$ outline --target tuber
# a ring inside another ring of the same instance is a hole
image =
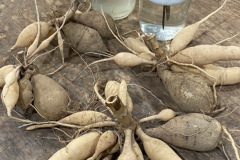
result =
[[[118,160],[137,160],[137,158],[132,146],[132,134],[133,134],[131,129],[127,129],[124,131],[125,135],[125,139],[123,149],[121,153],[118,158]]]
[[[80,14],[76,14],[71,18],[77,22],[92,28],[96,30],[103,38],[109,39],[113,37],[112,33],[111,32],[108,28],[104,18],[101,12],[95,11],[88,11],[90,12],[85,12]],[[114,19],[109,15],[110,14],[104,13],[108,23],[111,29],[115,34],[116,31],[115,23]]]
[[[11,49],[12,50],[16,49],[14,48],[28,47],[32,44],[35,39],[37,35],[38,22],[34,22],[23,29],[19,35],[15,44]],[[41,27],[40,34],[40,41],[44,40],[45,39],[49,36],[50,26],[45,22],[40,22],[40,29]]]
[[[148,55],[152,56],[152,59],[155,55],[155,54],[151,52],[145,44],[138,38],[129,37],[124,39],[124,44],[125,42],[126,46],[138,53],[138,54],[143,53],[148,53]]]
[[[7,65],[0,68],[0,87],[3,87],[5,84],[5,79],[6,75],[12,71],[13,69],[14,71],[14,65]]]
[[[100,154],[109,148],[115,145],[117,141],[117,137],[118,138],[115,132],[109,130],[105,132],[100,136],[100,137],[98,142],[94,153],[92,157],[91,157],[86,160],[94,160],[98,158]]]
[[[132,136],[132,147],[135,154],[137,158],[137,160],[144,160],[142,151],[141,150],[138,144],[135,139],[134,134]]]
[[[236,46],[227,46],[209,45],[198,45],[196,46],[187,48],[181,51],[174,56],[170,58],[170,59],[180,63],[184,63],[198,65],[202,65],[211,64],[219,61],[223,61],[240,60],[240,47]]]
[[[219,143],[221,139],[222,132],[222,128],[220,123],[218,121],[211,117],[203,114],[197,113],[189,113],[191,114],[187,114],[180,116],[178,116],[170,120],[164,124],[154,128],[147,129],[146,132],[149,135],[160,139],[163,140],[168,143],[181,148],[197,151],[209,151],[215,148]]]
[[[98,141],[100,136],[100,133],[96,132],[92,132],[85,134],[73,140],[65,147],[57,151],[53,156],[48,159],[50,160],[85,160],[91,156],[92,156],[94,152]]]
[[[31,102],[32,102],[34,97],[33,96],[33,90],[31,82],[29,79],[31,77],[27,77],[26,75],[21,79],[19,81],[19,98],[17,104],[20,107],[25,110],[30,107]]]
[[[170,49],[170,55],[172,56],[174,55],[186,47],[190,42],[193,38],[199,26],[213,15],[219,11],[225,4],[228,1],[226,0],[224,2],[218,9],[211,13],[201,20],[197,22],[182,29],[174,38],[171,42]]]
[[[207,76],[207,75],[200,71],[192,67],[181,66],[175,65],[171,65],[171,69],[176,72],[188,72],[198,74],[204,77],[208,80],[207,83],[212,86],[215,82],[217,86],[218,85],[230,85],[235,84],[240,82],[240,67],[230,67],[226,68],[224,67],[218,66],[211,64],[207,64],[209,65],[198,66],[207,73],[212,76],[212,77]],[[215,78],[212,78],[213,76]]]
[[[68,22],[70,23],[64,24],[66,25],[62,29],[66,37],[70,42],[73,47],[79,52],[84,52],[82,53],[89,52],[106,52],[107,50],[107,49],[101,37],[97,31],[93,29],[78,23]]]
[[[4,85],[1,95],[1,97],[2,101],[5,106],[7,110],[7,115],[10,117],[11,116],[11,112],[12,110],[15,106],[18,100],[19,96],[19,86],[17,81],[14,82],[14,83],[7,87],[8,86]]]
[[[139,57],[131,53],[127,52],[121,52],[112,57],[99,60],[94,62],[89,65],[89,66],[100,62],[113,61],[120,66],[124,66],[129,67],[135,66],[143,64],[147,64],[154,65],[157,63],[154,61],[146,60]]]
[[[7,88],[11,85],[16,82],[19,76],[20,70],[22,66],[20,65],[18,66],[17,66],[10,72],[6,75],[5,80],[5,85],[3,85]]]
[[[69,96],[65,89],[55,81],[47,76],[41,74],[37,74],[32,77],[32,81],[34,97],[34,104],[35,108],[40,115],[41,116],[45,119],[48,120],[58,120],[65,116],[66,116],[67,110],[67,106],[69,102]]]
[[[158,139],[154,138],[151,137],[145,134],[139,126],[136,131],[136,133],[140,138],[143,143],[144,149],[146,153],[151,160],[181,160],[181,159],[166,143]]]
[[[162,121],[168,121],[176,116],[176,112],[172,111],[174,110],[168,109],[164,109],[157,114],[158,115],[154,115],[144,118],[140,119],[139,122],[142,123],[146,122],[151,120],[158,119]]]
[[[189,73],[174,73],[168,70],[164,69],[159,66],[158,69],[158,75],[161,79],[165,87],[176,104],[181,111],[189,113],[190,112],[198,112],[202,113],[203,112],[207,113],[211,112],[214,108],[215,101],[213,91],[207,83],[201,76]]]
[[[120,83],[116,81],[108,81],[105,87],[105,95],[106,99],[111,96],[118,95],[121,97],[124,95],[122,93],[119,95],[119,91],[120,92],[122,92],[121,90],[124,88],[124,82],[122,84],[123,87],[120,88]],[[132,100],[128,92],[126,94],[126,107],[127,107],[129,112],[131,113],[133,109],[133,105]],[[125,84],[126,85],[126,82]],[[126,87],[128,86],[125,86]]]

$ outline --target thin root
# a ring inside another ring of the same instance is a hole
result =
[[[100,99],[101,103],[105,105],[106,101],[99,93],[98,90],[98,84],[97,82],[94,86],[94,90],[98,98]]]
[[[37,48],[40,38],[41,27],[40,24],[39,12],[38,9],[37,2],[38,1],[34,0],[35,4],[36,11],[37,17],[37,23],[38,21],[37,28],[37,33],[36,37],[34,41],[29,47],[27,51],[27,56],[33,54],[31,53],[35,53],[34,52]]]
[[[44,75],[50,76],[48,75],[53,75],[54,74],[60,70],[67,65],[65,64],[64,64],[59,67],[54,71],[50,73]]]
[[[108,28],[111,32],[114,37],[125,47],[131,52],[135,54],[136,55],[138,55],[138,53],[126,46],[122,40],[121,42],[121,39],[113,32],[108,23],[105,15],[103,11],[102,6],[101,7],[101,11],[106,23]]]
[[[63,47],[64,49],[63,45],[64,41],[61,35],[61,34],[60,30],[57,34],[58,38],[58,43],[60,52],[62,59],[62,63],[64,66],[64,51]],[[59,27],[57,23],[56,25],[56,29],[59,30]]]
[[[223,144],[222,143],[222,147],[225,157],[228,159],[226,160],[230,160],[226,152]]]
[[[110,121],[103,121],[105,122],[92,123],[94,124],[87,125],[83,127],[77,131],[76,130],[75,137],[78,137],[80,133],[81,134],[83,131],[90,130],[88,129],[99,127],[97,128],[104,127],[112,127],[117,125],[116,122]]]
[[[70,45],[72,47],[73,51],[75,51],[83,62],[87,65],[85,66],[88,66],[88,68],[90,71],[93,78],[93,84],[95,84],[96,80],[96,79],[92,70],[88,65],[86,61],[85,61],[77,50],[76,50]],[[74,81],[77,80],[78,76],[79,77],[78,75]]]
[[[220,41],[215,44],[216,45],[218,45],[224,42],[232,39],[239,35],[239,33],[238,33],[234,35],[233,36]]]
[[[133,86],[138,87],[145,90],[146,91],[156,99],[163,105],[166,106],[162,101],[163,100],[161,100],[149,90],[142,86],[135,84],[126,84],[129,86]]]
[[[89,54],[100,55],[105,57],[109,57],[108,58],[113,56],[113,55],[105,53],[103,55],[103,53],[89,52],[84,52],[86,53],[82,54],[81,58],[82,57],[85,55]]]
[[[238,107],[237,107],[230,112],[224,115],[216,117],[214,118],[220,118],[225,117],[230,115],[235,111],[240,108],[240,106]]]
[[[63,130],[59,128],[54,127],[53,129],[57,130],[65,134],[67,137],[72,138],[72,136],[71,136]]]
[[[57,34],[58,34],[64,25],[66,21],[67,17],[66,15],[64,19],[64,20],[60,27],[61,28],[57,28],[59,29],[55,32],[41,43],[35,51],[30,55],[25,58],[27,58],[27,62],[28,61],[35,55],[39,52],[48,47],[50,43],[56,35]]]
[[[222,125],[222,128],[224,132],[229,138],[235,153],[235,155],[237,159],[238,160],[240,160],[238,150],[236,146],[235,142],[232,137],[230,133],[227,131],[226,127]]]
[[[57,49],[59,46],[56,46],[55,48],[49,51],[45,51],[47,52],[41,54],[36,57],[30,62],[29,62],[27,66],[31,65],[34,61],[40,57],[44,56],[45,55],[49,54]]]
[[[35,122],[27,119],[23,119],[12,116],[9,116],[10,119],[12,119],[16,120],[20,122],[29,123],[33,123]]]

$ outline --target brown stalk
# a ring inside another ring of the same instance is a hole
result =
[[[80,6],[80,1],[81,3],[85,3],[87,1],[85,0],[73,0],[71,4],[71,6],[67,12],[63,16],[49,21],[48,23],[51,27],[52,26],[57,23],[58,24],[62,24],[64,20],[65,16],[66,17],[66,21],[70,19],[75,13],[78,8],[79,4]]]
[[[130,113],[129,113],[127,108],[122,102],[118,96],[111,96],[107,98],[106,103],[105,101],[106,106],[110,108],[113,114],[118,120],[120,124],[120,125],[124,130],[126,129],[130,129],[134,131],[136,127],[137,124],[136,119],[135,121]]]

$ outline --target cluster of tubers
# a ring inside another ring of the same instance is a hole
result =
[[[137,120],[133,116],[134,105],[127,88],[125,79],[120,82],[112,80],[107,82],[104,88],[105,100],[98,91],[98,83],[94,87],[95,93],[108,110],[111,116],[100,112],[88,110],[74,113],[69,115],[70,96],[64,88],[48,76],[38,73],[38,69],[32,64],[38,57],[38,53],[47,47],[57,34],[59,42],[63,42],[60,31],[63,31],[64,35],[74,49],[82,53],[91,52],[107,52],[105,41],[112,38],[117,38],[116,34],[117,30],[114,21],[110,15],[102,12],[90,11],[74,14],[80,1],[73,1],[72,6],[66,14],[54,21],[44,22],[39,21],[31,24],[22,30],[15,44],[11,49],[27,47],[27,52],[23,63],[18,65],[7,65],[0,68],[0,87],[3,87],[1,95],[2,103],[6,106],[8,116],[12,117],[11,113],[16,104],[24,110],[33,107],[46,122],[36,122],[28,121],[26,130],[31,130],[61,126],[79,129],[73,140],[50,157],[49,160],[110,160],[115,153],[120,153],[117,160],[144,160],[142,151],[135,139],[137,135],[142,142],[146,154],[152,160],[181,160],[181,157],[167,144],[194,151],[209,151],[217,147],[221,140],[224,128],[216,119],[201,113],[212,114],[217,106],[216,96],[211,87],[217,85],[226,85],[238,83],[240,78],[231,77],[231,72],[240,73],[239,67],[225,68],[211,64],[219,61],[234,60],[239,60],[240,47],[234,46],[202,45],[186,48],[192,39],[199,26],[211,16],[221,9],[226,2],[218,9],[200,21],[188,26],[178,33],[176,37],[172,40],[169,54],[165,54],[151,35],[142,35],[137,38],[129,37],[118,40],[131,52],[120,52],[113,56],[93,62],[89,66],[99,62],[112,61],[121,66],[130,67],[140,65],[150,67],[157,65],[157,74],[162,81],[166,89],[178,107],[184,114],[179,116],[173,109],[164,109],[157,114]],[[154,128],[142,129],[141,124],[157,119],[165,123]],[[103,132],[95,131],[82,132],[97,127],[116,127],[118,132],[107,130]],[[156,61],[161,61],[166,60],[163,65],[158,65]],[[61,43],[60,51],[63,52]],[[216,54],[212,55],[213,50]]]
[[[23,72],[26,74],[20,76],[20,70],[22,69],[17,66],[8,65],[1,68],[0,71],[0,77],[2,81],[0,87],[4,87],[1,94],[1,99],[7,110],[8,117],[12,117],[11,111],[15,106],[16,104],[24,110],[26,110],[32,106],[36,109],[40,116],[47,120],[57,120],[67,115],[67,106],[70,100],[69,96],[65,89],[61,86],[55,81],[47,76],[41,74],[37,74],[36,71],[30,69],[30,68]]]

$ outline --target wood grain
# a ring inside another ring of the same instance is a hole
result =
[[[71,109],[75,111],[89,109],[101,111],[105,109],[98,101],[93,91],[93,85],[94,81],[105,82],[108,80],[118,80],[125,79],[127,83],[140,85],[151,91],[158,99],[155,98],[150,94],[141,88],[134,86],[128,86],[129,93],[133,100],[134,107],[133,116],[138,119],[157,113],[167,106],[176,108],[160,80],[156,76],[155,72],[149,73],[143,73],[143,68],[139,67],[120,67],[112,62],[108,62],[91,66],[93,73],[88,69],[84,71],[85,63],[77,53],[72,51],[66,41],[64,50],[65,54],[66,66],[51,77],[64,87],[70,95],[72,100]],[[59,149],[65,146],[60,142],[58,138],[51,129],[42,129],[30,132],[18,128],[22,123],[14,121],[8,118],[4,106],[0,103],[0,160],[43,160],[47,159]],[[13,56],[22,49],[18,49],[10,53],[7,52],[15,42],[18,35],[23,28],[36,20],[34,1],[30,0],[1,0],[0,9],[0,66],[7,64],[15,64],[16,62]],[[236,0],[228,0],[226,6],[219,12],[212,17],[201,26],[194,39],[188,46],[194,46],[200,44],[213,44],[239,33],[240,1]],[[217,88],[218,92],[220,105],[227,108],[223,113],[217,115],[217,119],[230,130],[232,129],[239,130],[240,114],[240,102],[239,98],[240,92],[240,84],[230,86],[224,86]],[[70,1],[60,0],[37,0],[38,4],[41,20],[47,21],[57,15],[58,16],[65,12],[70,4]],[[193,0],[189,11],[188,24],[193,23],[201,19],[219,7],[223,1],[209,0],[203,0],[201,1]],[[185,160],[224,160],[226,159],[221,149],[217,148],[209,152],[194,152],[174,147],[177,153]],[[54,52],[37,60],[35,63],[40,69],[40,73],[49,73],[61,65],[61,59],[59,51],[55,50]],[[134,12],[127,18],[118,22],[119,33],[123,33],[132,30],[136,30],[140,31],[137,14],[138,10],[136,5]],[[108,42],[108,47],[110,51],[115,53],[125,50],[115,39]],[[224,137],[223,144],[227,154],[231,159],[235,159],[231,144]],[[240,39],[240,35],[230,40],[224,42],[220,45],[239,45]],[[238,145],[240,145],[240,131],[230,132]],[[224,66],[240,66],[240,62],[219,63]],[[84,59],[88,64],[97,59],[83,56]],[[42,121],[35,113],[29,117],[29,119]],[[57,42],[53,42],[49,49],[55,47]],[[161,45],[167,45],[164,42],[160,42]],[[17,112],[22,111],[16,107]],[[158,100],[159,98],[165,105]]]

